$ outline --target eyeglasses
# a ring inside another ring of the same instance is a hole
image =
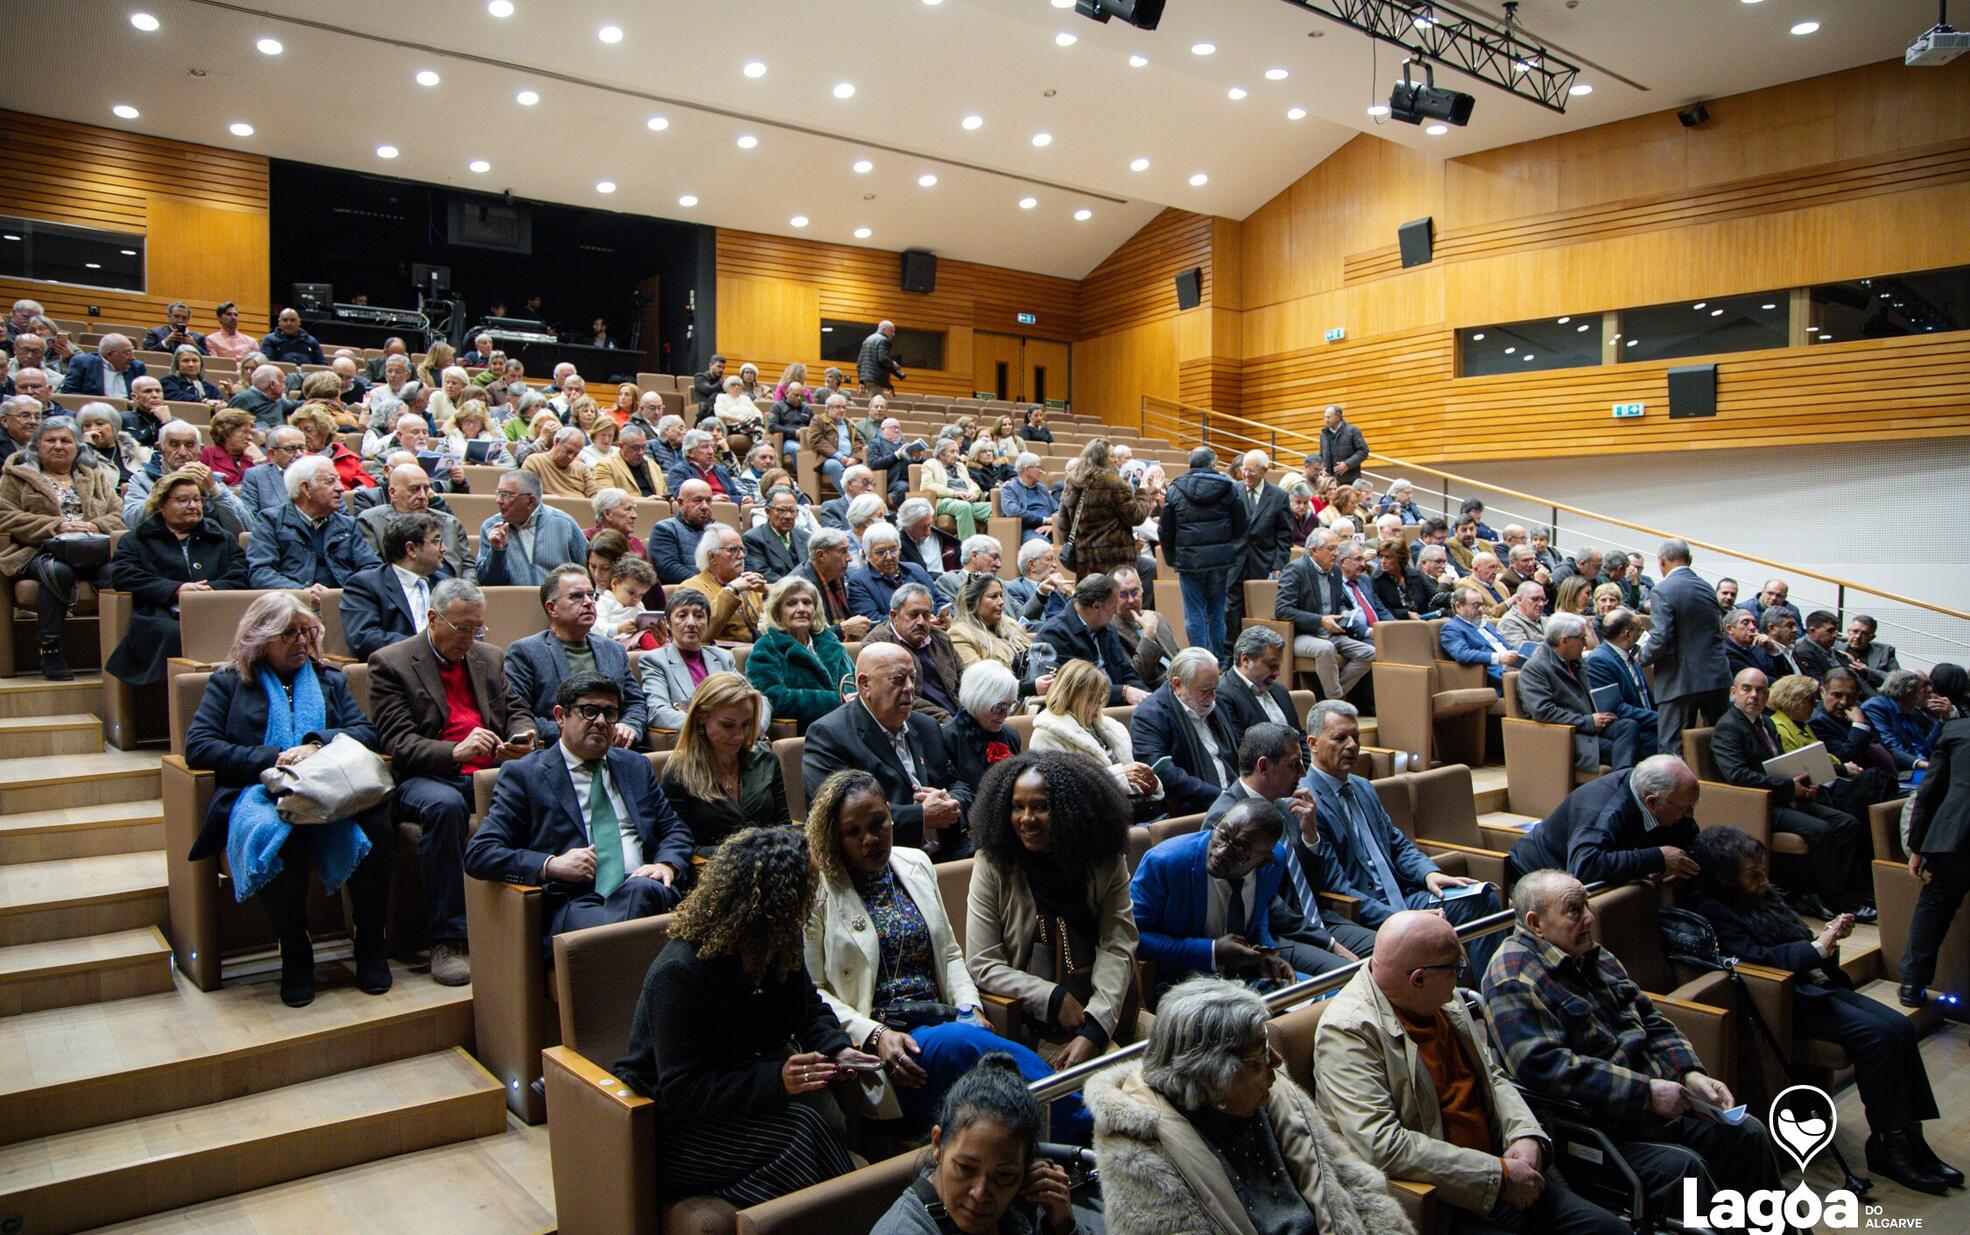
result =
[[[570,711],[587,721],[614,724],[621,715],[620,709],[604,705],[588,703],[576,703]]]
[[[565,593],[560,597],[560,601],[571,602],[578,604],[596,600],[598,596],[597,591],[584,589]],[[740,546],[740,550],[742,553],[744,547]]]
[[[277,634],[275,638],[286,641],[293,641],[304,638],[313,633],[315,628],[298,624],[290,626]]]
[[[1461,983],[1467,980],[1471,971],[1471,966],[1467,955],[1461,952],[1459,957],[1454,961],[1416,967],[1416,971],[1447,969],[1454,970],[1456,979]]]
[[[451,629],[462,634],[469,634],[475,641],[484,640],[489,632],[489,625],[485,623],[467,626],[453,622],[440,613],[432,614],[437,621],[441,622]]]

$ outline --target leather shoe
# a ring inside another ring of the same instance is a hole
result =
[[[1836,915],[1822,900],[1816,893],[1806,892],[1792,896],[1791,907],[1801,916],[1830,922]]]
[[[431,950],[430,972],[433,980],[442,986],[461,986],[469,984],[471,980],[469,964],[463,943],[456,941],[442,941],[434,944]]]
[[[1922,1160],[1915,1148],[1913,1134],[1907,1129],[1870,1134],[1866,1142],[1866,1161],[1871,1172],[1885,1176],[1911,1189],[1933,1195],[1948,1195],[1950,1184],[1941,1176],[1932,1172]]]
[[[357,987],[367,995],[381,995],[392,988],[393,978],[388,961],[387,946],[381,927],[368,929],[358,926],[354,944],[354,956]]]
[[[314,978],[314,957],[311,941],[305,932],[282,938],[280,948],[281,962],[280,997],[286,1006],[299,1008],[310,1004],[315,997]]]
[[[42,643],[39,648],[40,672],[46,681],[72,681],[76,675],[66,660],[63,646],[60,642]]]
[[[1928,996],[1924,984],[1904,982],[1898,986],[1898,1001],[1903,1007],[1918,1008],[1925,1006],[1928,1001]]]
[[[1966,1179],[1963,1172],[1939,1159],[1924,1137],[1919,1124],[1910,1133],[1912,1141],[1918,1155],[1928,1167],[1930,1172],[1940,1177],[1951,1186],[1958,1189],[1966,1187]]]

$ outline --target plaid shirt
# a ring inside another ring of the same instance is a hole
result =
[[[1659,1013],[1614,956],[1597,945],[1577,961],[1519,925],[1499,948],[1484,977],[1483,994],[1491,1034],[1513,1075],[1531,1091],[1578,1103],[1589,1111],[1631,1126],[1647,1122],[1648,1082],[1654,1078],[1678,1080],[1703,1067],[1686,1037]]]

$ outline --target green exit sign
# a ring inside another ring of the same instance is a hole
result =
[[[1616,419],[1639,418],[1645,414],[1645,404],[1640,402],[1618,403],[1612,405],[1612,417]]]

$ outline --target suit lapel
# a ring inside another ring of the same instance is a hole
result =
[[[440,718],[440,728],[446,715],[445,694],[443,681],[436,657],[427,639],[420,644],[414,644],[411,656],[412,670],[422,688],[421,694],[424,698],[435,701]],[[479,676],[475,671],[469,674],[477,693],[479,689]]]
[[[544,758],[551,799],[564,821],[564,825],[570,835],[584,844],[593,844],[584,821],[583,804],[577,800],[571,774],[557,743]]]
[[[894,771],[901,785],[907,786],[911,783],[908,771],[902,766],[888,735],[874,719],[864,705],[851,712],[852,721],[863,734],[865,746],[873,746],[876,758]],[[912,744],[911,748],[914,757],[916,747]],[[908,731],[906,720],[906,740]]]

